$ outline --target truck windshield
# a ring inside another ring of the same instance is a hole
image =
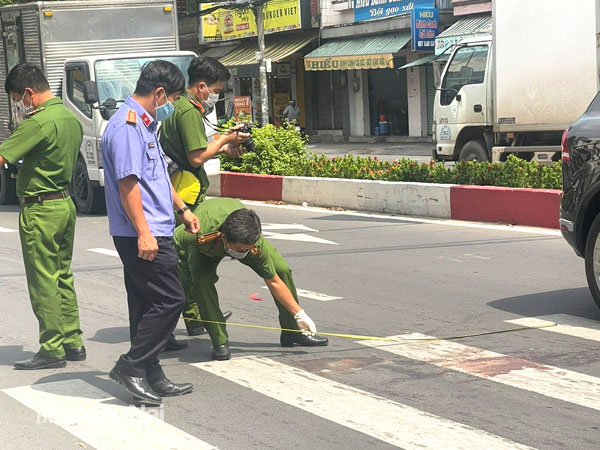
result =
[[[193,55],[179,56],[143,58],[99,60],[95,63],[95,69],[99,100],[101,105],[108,97],[119,101],[123,101],[134,92],[138,78],[144,65],[151,61],[159,59],[168,61],[176,65],[182,72],[186,79],[186,86],[188,80],[187,73],[187,69],[191,60],[193,59]]]
[[[488,51],[488,45],[480,45],[476,46],[466,46],[457,50],[449,64],[442,85],[442,90],[440,98],[441,105],[445,106],[450,105],[462,87],[471,84],[479,84],[484,82]]]

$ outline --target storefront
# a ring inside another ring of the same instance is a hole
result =
[[[304,53],[315,47],[318,31],[312,28],[319,23],[314,20],[319,10],[313,8],[313,2],[306,2],[298,0],[280,0],[266,3],[263,12],[265,32],[265,52],[264,57],[267,62],[268,80],[269,122],[277,124],[281,123],[281,113],[291,99],[295,99],[301,110],[300,122],[304,127],[305,119],[304,70],[302,60]],[[203,17],[203,44],[199,53],[215,57],[231,70],[233,80],[232,87],[234,99],[240,104],[249,102],[253,120],[261,121],[261,91],[257,56],[258,44],[256,21],[252,9],[216,9]],[[202,9],[213,9],[216,4],[202,4]],[[232,113],[233,102],[230,103],[231,109],[226,113]],[[229,49],[221,54],[224,48]]]

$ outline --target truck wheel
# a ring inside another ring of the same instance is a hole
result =
[[[99,213],[106,212],[105,199],[102,187],[94,187],[89,179],[85,162],[82,158],[78,158],[74,170],[72,182],[69,190],[78,211],[84,214]]]
[[[17,203],[16,190],[16,180],[11,177],[10,169],[8,169],[3,166],[0,169],[0,204],[4,205],[15,204]]]
[[[597,215],[592,224],[586,241],[585,252],[585,268],[588,285],[594,300],[600,308],[600,223],[600,214]]]
[[[459,156],[459,161],[483,161],[487,162],[490,161],[487,150],[486,149],[484,143],[478,140],[471,140],[466,143],[461,150]]]

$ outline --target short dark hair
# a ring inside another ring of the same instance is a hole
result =
[[[5,90],[8,94],[12,93],[23,94],[26,88],[30,88],[35,92],[47,92],[50,88],[49,84],[44,74],[40,68],[32,64],[26,63],[21,63],[13,67],[8,74],[5,81]]]
[[[261,232],[261,224],[260,219],[256,213],[252,210],[243,208],[232,212],[227,218],[221,227],[221,231],[225,236],[228,242],[233,243],[239,243],[247,245],[251,245],[256,243],[259,240]]]
[[[134,94],[144,96],[149,94],[159,87],[163,87],[167,96],[177,93],[183,93],[185,90],[185,78],[177,66],[170,62],[162,60],[155,60],[144,65],[137,82]]]
[[[190,63],[188,70],[189,84],[190,86],[200,81],[202,81],[209,85],[219,81],[227,81],[232,77],[229,71],[221,62],[211,57],[201,56],[193,59]]]

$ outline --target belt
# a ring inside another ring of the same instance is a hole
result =
[[[68,190],[64,190],[59,192],[54,192],[31,197],[20,197],[19,200],[20,205],[22,206],[26,204],[40,203],[46,200],[51,200],[65,198],[65,199],[70,197]]]

